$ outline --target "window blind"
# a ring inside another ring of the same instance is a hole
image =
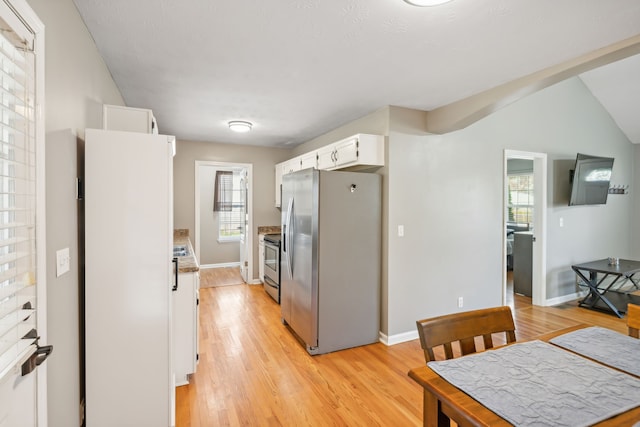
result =
[[[0,19],[0,105],[0,379],[36,350],[36,231],[35,227],[36,197],[35,105],[35,57],[30,48],[30,42],[18,36],[6,22]]]
[[[218,170],[215,175],[214,190],[214,204],[213,208],[214,212],[230,211],[232,210],[233,196],[233,171],[222,171]]]

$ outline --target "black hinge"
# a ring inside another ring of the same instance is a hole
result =
[[[196,357],[196,361],[199,361],[199,354],[197,354]]]
[[[199,305],[199,298],[197,298],[196,303],[196,305]]]

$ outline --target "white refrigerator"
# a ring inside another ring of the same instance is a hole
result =
[[[173,159],[176,138],[168,136],[108,130],[87,129],[85,135],[84,158],[85,282],[85,353],[86,427],[143,426],[163,427],[175,425],[175,393],[172,363],[172,320],[171,305],[174,280],[173,247]]]

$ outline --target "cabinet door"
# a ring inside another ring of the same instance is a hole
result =
[[[105,104],[103,107],[103,129],[108,130],[116,130],[154,134],[157,134],[157,126],[152,111],[148,109],[135,108]]]
[[[314,152],[308,153],[304,155],[300,156],[300,160],[301,168],[302,169],[312,168],[317,169],[317,155],[315,151]]]
[[[197,357],[197,292],[197,286],[199,286],[199,272],[190,272],[188,273],[180,273],[178,279],[178,289],[172,293],[173,301],[172,313],[173,331],[173,355],[174,359],[173,363],[176,385],[177,386],[185,385],[189,383],[189,375],[195,372],[195,368]]]
[[[318,169],[323,170],[330,169],[335,166],[335,159],[334,161],[335,152],[334,145],[332,144],[317,150],[317,163]]]
[[[289,167],[289,171],[292,172],[298,171],[302,169],[301,166],[301,158],[299,157],[297,157],[289,161],[288,165]]]
[[[351,163],[354,163],[358,161],[358,138],[353,138],[345,141],[340,142],[335,145],[335,166],[340,166]]]

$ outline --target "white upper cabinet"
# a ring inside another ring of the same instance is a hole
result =
[[[300,159],[300,169],[306,169],[311,168],[318,169],[318,160],[316,151],[312,151],[314,152],[307,153],[299,157]]]
[[[384,165],[384,136],[379,135],[359,134],[328,145],[317,150],[318,160],[318,169],[324,170],[343,169],[347,168],[354,170]]]
[[[361,170],[384,165],[384,135],[358,134],[307,153],[276,165],[275,170],[275,207],[281,207],[281,191],[282,175],[303,169],[312,168],[323,170],[338,170],[342,169],[353,170]]]
[[[157,124],[151,109],[134,108],[122,106],[103,104],[103,129],[108,130],[116,130],[154,134],[158,134]]]

